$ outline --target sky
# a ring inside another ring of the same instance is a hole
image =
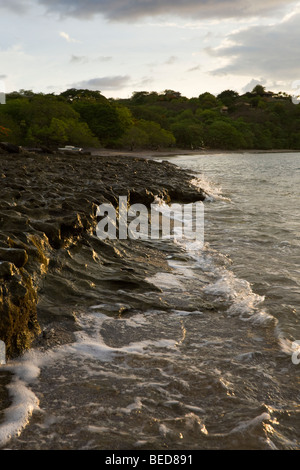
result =
[[[258,82],[270,91],[282,91],[296,95],[300,94],[300,1],[278,0],[17,0],[0,0],[0,92],[10,92],[22,89],[38,92],[58,94],[70,88],[85,88],[99,91],[108,98],[130,98],[135,91],[162,92],[167,89],[172,89],[189,98],[196,97],[205,92],[216,94],[228,89],[242,93],[252,90]]]

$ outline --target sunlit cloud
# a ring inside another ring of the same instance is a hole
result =
[[[120,89],[126,87],[130,81],[130,76],[110,76],[94,78],[80,81],[69,86],[72,88],[81,89],[88,89],[97,91],[106,90],[111,90]]]
[[[71,38],[69,34],[65,32],[61,32],[59,33],[60,37],[64,38],[68,43],[78,43],[81,42],[73,38]]]

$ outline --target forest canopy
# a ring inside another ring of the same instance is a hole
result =
[[[134,92],[129,99],[109,99],[102,95],[100,91],[69,89],[57,95],[38,93],[27,90],[9,93],[6,97],[6,104],[0,105],[0,140],[26,147],[47,147],[53,149],[66,145],[73,145],[88,148],[116,148],[133,150],[166,148],[239,150],[244,149],[300,149],[300,104],[294,104],[291,97],[285,93],[275,93],[267,91],[262,85],[258,85],[250,92],[240,95],[234,90],[225,90],[216,96],[208,92],[202,93],[198,97],[188,98],[173,90],[166,90],[162,93],[143,91]]]

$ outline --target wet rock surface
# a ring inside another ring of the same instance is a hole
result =
[[[0,205],[0,337],[6,344],[8,357],[17,356],[34,344],[51,345],[70,341],[76,328],[76,312],[84,305],[91,305],[109,298],[119,306],[115,314],[120,315],[135,309],[147,308],[147,299],[138,295],[154,287],[148,285],[144,278],[162,268],[168,269],[166,261],[160,252],[150,244],[136,240],[99,240],[95,233],[97,206],[102,203],[111,203],[117,208],[120,196],[127,196],[129,204],[138,203],[149,206],[157,195],[167,201],[187,203],[205,199],[205,194],[190,184],[191,175],[167,162],[156,162],[150,159],[116,156],[106,156],[21,153],[5,153],[3,147],[0,156]],[[119,305],[117,293],[120,289],[126,301]]]

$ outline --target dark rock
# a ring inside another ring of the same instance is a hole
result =
[[[49,155],[54,153],[54,151],[48,147],[44,146],[42,146],[41,149],[42,153],[46,154],[50,154]]]
[[[33,228],[45,234],[48,239],[50,244],[55,248],[59,248],[62,244],[60,228],[57,223],[53,221],[52,223],[48,222],[38,221],[31,221],[30,224]]]
[[[16,270],[14,264],[10,262],[6,261],[0,261],[0,278],[3,279],[8,279],[12,277],[16,272]]]
[[[15,154],[21,153],[20,152],[20,147],[10,143],[4,142],[0,142],[0,148],[3,150],[8,153]]]
[[[7,357],[9,358],[17,356],[30,347],[32,342],[40,330],[37,320],[36,311],[36,307],[37,297],[36,292],[29,275],[23,275],[17,271],[8,279],[5,280],[2,285],[0,309],[0,339],[5,342]]]
[[[26,264],[28,260],[28,256],[25,250],[21,249],[11,248],[1,248],[0,246],[0,261],[8,261],[14,264],[17,268],[21,268],[22,267]]]

